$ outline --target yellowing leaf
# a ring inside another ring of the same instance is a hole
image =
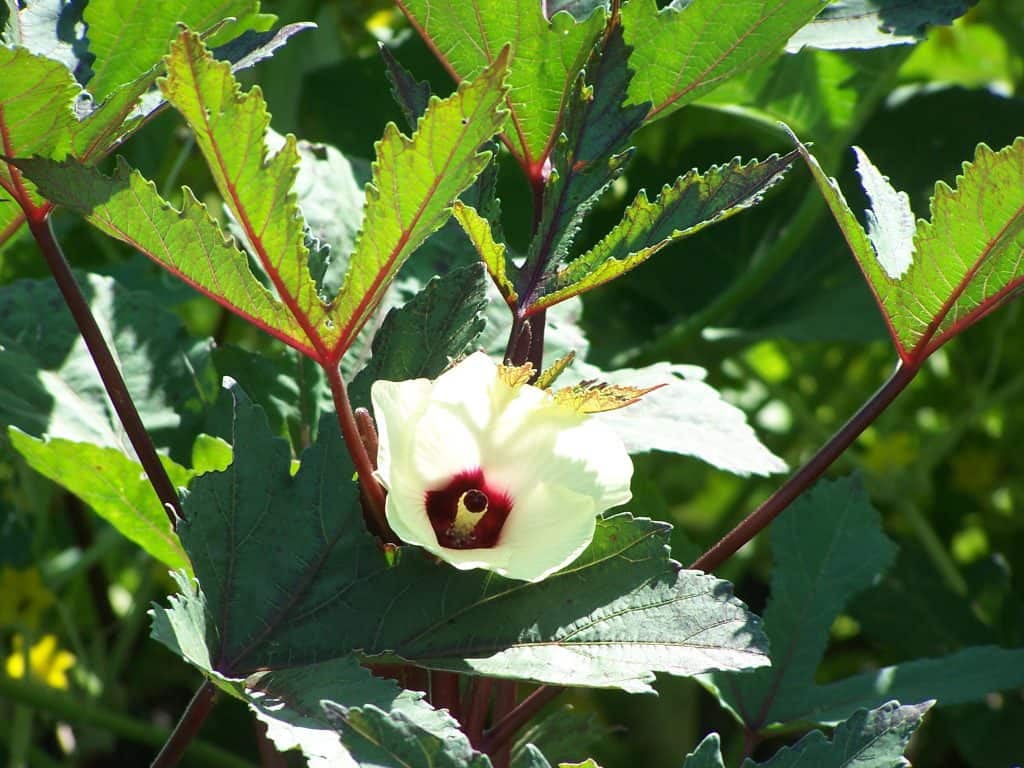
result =
[[[515,307],[518,296],[507,272],[508,267],[505,256],[506,245],[495,241],[490,223],[473,208],[457,200],[453,206],[453,216],[463,228],[487,269],[498,290],[510,307]]]
[[[622,385],[615,385],[589,380],[557,390],[554,394],[555,402],[569,407],[581,413],[590,414],[615,410],[626,407],[640,400],[643,396],[664,386],[660,385],[644,388]]]

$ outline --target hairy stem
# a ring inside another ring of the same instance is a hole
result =
[[[70,267],[54,235],[48,211],[26,211],[29,227],[63,296],[94,362],[106,391],[137,456],[173,528],[181,514],[177,491],[171,482],[139,415],[119,369],[86,300],[74,278]]]
[[[540,686],[500,718],[484,735],[481,745],[483,752],[492,755],[498,750],[508,745],[519,729],[539,713],[541,709],[562,693],[564,689],[558,686]]]
[[[387,524],[385,513],[385,498],[383,489],[374,476],[374,461],[369,455],[361,438],[359,429],[339,367],[335,364],[324,365],[344,440],[355,466],[367,509],[367,513],[377,535],[385,541],[395,543],[397,539]]]
[[[840,428],[824,446],[774,493],[752,513],[690,565],[691,569],[710,572],[716,569],[765,528],[800,495],[807,490],[907,386],[919,370],[918,366],[899,364],[890,377],[844,426]]]
[[[216,689],[207,678],[197,690],[164,746],[151,764],[151,768],[171,768],[177,764],[199,731],[207,716],[212,709],[216,695]]]

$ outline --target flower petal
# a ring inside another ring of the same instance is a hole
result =
[[[393,463],[404,466],[411,457],[415,434],[408,426],[415,423],[429,402],[433,384],[428,379],[416,379],[402,382],[377,381],[372,385],[371,395],[378,432],[379,449],[377,475],[386,488],[391,488]]]

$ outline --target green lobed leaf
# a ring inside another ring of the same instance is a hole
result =
[[[485,325],[482,314],[487,305],[486,278],[482,266],[473,264],[453,271],[432,280],[406,304],[389,312],[373,339],[371,359],[352,381],[349,388],[349,397],[354,407],[371,407],[370,389],[374,381],[381,379],[399,381],[416,378],[436,378],[450,365],[451,361],[471,352]]]
[[[769,534],[775,561],[770,598],[763,618],[771,646],[772,667],[743,675],[715,674],[713,678],[716,695],[751,729],[757,731],[774,722],[788,722],[790,714],[800,709],[815,693],[814,675],[826,648],[831,625],[853,595],[869,586],[893,559],[897,548],[882,532],[878,513],[872,508],[860,480],[845,478],[833,481],[820,481],[782,514],[771,527]]]
[[[918,221],[910,251],[904,230],[907,213],[888,220],[877,208],[890,205],[895,194],[861,152],[861,170],[873,199],[872,232],[870,238],[854,215],[834,180],[827,177],[811,154],[798,141],[798,146],[874,293],[902,359],[919,363],[945,342],[1013,296],[1024,280],[1024,140],[1019,137],[1013,144],[997,152],[983,144],[978,147],[973,162],[965,163],[954,189],[940,182],[931,203],[931,221]],[[892,251],[891,243],[898,243],[900,250]]]
[[[71,148],[72,137],[78,122],[73,107],[82,91],[66,68],[60,63],[20,47],[10,48],[0,45],[0,134],[3,138],[0,155],[9,158],[37,155],[61,160]],[[19,171],[8,163],[0,163],[0,207],[17,209],[13,201],[39,206],[42,202],[31,184],[26,185]],[[9,211],[5,230],[20,227],[20,216],[11,216]]]
[[[172,529],[166,513],[140,465],[117,449],[59,439],[39,440],[13,427],[9,431],[11,443],[32,468],[81,499],[122,534],[169,568],[191,570],[191,566],[178,538]],[[163,456],[162,462],[175,487],[186,487],[193,473]]]
[[[380,55],[384,61],[386,75],[391,87],[392,96],[402,111],[410,130],[415,130],[418,119],[426,112],[432,92],[428,81],[419,81],[396,59],[389,46],[380,46]]]
[[[491,153],[477,150],[503,126],[507,112],[501,108],[509,53],[505,50],[471,83],[463,83],[452,97],[442,100],[433,97],[411,140],[405,136],[390,122],[378,144],[371,182],[367,186],[363,223],[342,288],[333,305],[340,330],[332,353],[338,357],[350,345],[382,298],[387,287],[414,250],[449,219],[452,201],[469,187],[489,163]]]
[[[622,221],[594,247],[546,277],[525,301],[528,313],[545,308],[609,281],[637,266],[668,245],[757,203],[763,194],[781,179],[795,157],[795,152],[784,156],[774,155],[764,161],[752,161],[743,166],[738,158],[724,166],[714,166],[703,174],[693,170],[681,177],[671,186],[667,185],[652,204],[643,189],[627,208]]]
[[[510,45],[509,103],[513,127],[508,138],[512,151],[526,165],[540,167],[556,139],[569,91],[604,27],[606,16],[602,8],[578,23],[569,13],[556,14],[549,22],[544,16],[541,3],[530,0],[398,0],[398,5],[456,78],[472,79],[493,63],[504,45]]]
[[[305,331],[287,309],[252,273],[247,257],[223,231],[188,188],[183,188],[183,206],[178,211],[158,195],[154,184],[119,160],[115,173],[109,178],[94,168],[70,159],[62,163],[34,159],[18,161],[16,165],[35,181],[48,199],[78,212],[101,231],[134,247],[169,271],[205,293],[222,305],[306,354],[311,354],[312,344]]]
[[[721,753],[720,737],[718,733],[712,732],[705,737],[694,751],[688,754],[683,764],[683,768],[725,768]]]
[[[84,14],[88,29],[90,52],[95,55],[94,74],[89,83],[90,92],[100,102],[121,86],[134,81],[160,62],[181,23],[201,32],[207,32],[232,16],[239,22],[231,25],[235,35],[254,25],[265,29],[268,18],[259,16],[259,0],[190,0],[166,3],[143,0],[90,0]]]
[[[457,200],[453,207],[453,216],[458,222],[474,247],[491,278],[505,302],[513,309],[516,305],[518,295],[508,275],[509,264],[506,259],[506,247],[504,243],[500,243],[495,240],[491,224],[472,207]]]
[[[584,217],[600,196],[622,173],[634,153],[627,146],[631,136],[643,123],[650,105],[624,106],[631,76],[626,64],[630,51],[623,41],[621,26],[617,26],[586,62],[586,70],[576,78],[568,103],[560,137],[551,154],[551,172],[546,182],[540,219],[524,264],[525,278],[534,279],[567,258],[573,241]]]
[[[188,659],[224,678],[239,679],[259,671],[319,663],[360,650],[366,655],[404,659],[429,667],[539,681],[648,691],[655,671],[687,676],[712,669],[750,668],[765,662],[764,641],[757,621],[732,594],[728,584],[701,573],[684,571],[667,556],[668,525],[621,515],[599,521],[594,541],[575,563],[538,585],[508,580],[483,572],[463,572],[439,563],[408,547],[401,549],[396,564],[389,566],[375,541],[364,529],[352,467],[333,421],[326,421],[293,477],[287,443],[272,437],[260,410],[235,388],[234,462],[228,470],[195,479],[178,531],[203,591],[188,589],[155,614],[154,636],[177,652],[190,647]],[[204,652],[194,649],[200,638],[209,646]]]
[[[245,243],[251,248],[291,317],[302,328],[305,344],[317,350],[319,357],[337,338],[337,329],[327,321],[328,309],[320,299],[309,269],[302,221],[293,190],[299,161],[296,138],[288,135],[281,149],[268,158],[266,143],[269,115],[258,87],[242,94],[228,63],[215,61],[197,36],[186,29],[172,45],[167,61],[167,78],[158,81],[163,94],[191,126],[222,197],[242,231]]]
[[[789,38],[827,5],[827,0],[709,0],[675,1],[659,11],[654,0],[630,0],[621,10],[626,43],[633,48],[629,63],[635,74],[629,92],[633,103],[651,102],[652,106],[648,119],[665,116],[703,95],[729,79],[779,53]]]
[[[368,768],[389,768],[393,766],[429,766],[433,768],[490,768],[491,762],[487,756],[474,750],[466,736],[458,729],[441,736],[425,729],[401,711],[387,712],[371,704],[357,707],[344,707],[326,700],[323,705],[328,717],[343,731],[359,738],[352,748],[358,765]]]
[[[948,25],[977,4],[977,0],[833,0],[816,18],[800,30],[789,40],[786,49],[791,52],[807,47],[829,49],[874,48],[885,46],[911,44],[924,39],[930,27],[937,25]]]
[[[526,744],[518,753],[512,757],[511,768],[551,768],[551,764],[547,759],[541,750],[532,744]]]
[[[831,741],[820,731],[812,731],[791,747],[784,747],[767,762],[756,764],[750,759],[744,761],[743,768],[793,768],[813,765],[817,768],[902,768],[911,764],[902,756],[911,737],[934,702],[928,701],[921,704],[901,706],[897,700],[871,711],[861,710],[836,728]]]

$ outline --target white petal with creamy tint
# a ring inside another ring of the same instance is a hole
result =
[[[405,382],[376,382],[371,393],[381,433],[378,476],[389,492],[386,509],[389,525],[404,542],[420,546],[459,569],[483,568],[511,578],[536,582],[572,563],[592,541],[598,514],[629,500],[632,463],[618,436],[603,424],[553,400],[549,393],[527,384],[512,386],[500,376],[497,365],[481,352],[465,358],[432,382],[421,379]]]

